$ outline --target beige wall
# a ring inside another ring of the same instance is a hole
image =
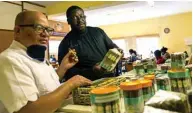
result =
[[[22,11],[22,7],[21,2],[15,2],[11,3],[5,2],[0,1],[0,52],[1,52],[7,48],[8,48],[11,43],[13,39],[13,34],[14,22],[17,14],[21,12]],[[28,10],[40,11],[45,13],[46,11],[46,9],[38,6],[31,5],[27,3],[24,3],[24,8]],[[13,3],[17,3],[18,4],[13,4]]]
[[[44,7],[42,7],[28,3],[25,3],[24,1],[23,6],[24,4],[24,9],[30,10],[33,11],[39,11],[43,13],[47,13],[46,8]]]
[[[21,6],[8,3],[4,2],[0,2],[0,29],[14,30],[13,29],[14,25],[14,21],[17,14],[22,11]]]
[[[136,21],[119,24],[103,26],[99,26],[109,35],[109,37],[113,38],[139,36],[149,35],[156,34],[160,36],[160,41],[159,39],[160,44],[160,48],[161,46],[165,46],[169,48],[169,52],[173,52],[188,51],[188,53],[191,53],[190,48],[185,43],[185,39],[188,38],[192,38],[192,12],[187,12],[189,13],[185,13],[174,15],[162,17]],[[170,28],[170,33],[166,34],[165,32],[164,34],[164,28],[166,28],[166,27]]]

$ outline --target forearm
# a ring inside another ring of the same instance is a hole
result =
[[[64,68],[63,64],[61,64],[56,71],[56,72],[58,75],[60,80],[61,80],[67,71],[68,70]]]
[[[31,102],[30,102],[24,107],[19,111],[15,113],[52,113],[58,109],[62,104],[63,103],[65,98],[67,98],[69,94],[73,88],[71,84],[68,83],[67,85],[67,83],[62,85],[54,91],[46,95],[40,97],[37,101]]]

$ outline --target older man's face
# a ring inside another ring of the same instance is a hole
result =
[[[53,29],[49,27],[49,24],[47,19],[46,16],[40,13],[41,14],[37,14],[34,18],[36,20],[32,21],[34,20],[25,23],[25,25],[20,25],[21,33],[20,31],[20,36],[23,44],[28,47],[28,46],[33,45],[42,45],[47,47],[49,40],[49,38],[50,34],[49,34]]]

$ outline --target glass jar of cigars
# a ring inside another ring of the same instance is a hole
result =
[[[138,81],[140,80],[135,80],[137,81],[122,82],[120,86],[121,90],[122,90],[123,94],[125,109],[125,113],[143,113],[144,107],[144,102],[143,97],[142,86],[140,82]]]
[[[102,87],[96,88],[92,90],[91,89],[90,95],[91,101],[92,113],[121,113],[120,104],[121,106],[120,101],[120,88],[116,86],[110,86],[106,87]]]
[[[145,72],[143,64],[137,64],[132,66],[134,67],[134,68],[137,75],[142,76],[143,76]]]
[[[144,79],[151,80],[152,82],[152,95],[154,95],[157,90],[157,85],[156,81],[155,76],[154,74],[148,74],[150,75],[146,75],[145,74]]]
[[[143,79],[138,81],[141,83],[142,87],[143,94],[144,104],[146,102],[153,96],[152,91],[153,91],[152,88],[152,81],[150,80]]]
[[[185,54],[182,52],[177,52],[179,53],[175,53],[171,54],[171,70],[176,71],[176,70],[180,71],[184,71],[185,69]]]
[[[188,91],[192,89],[191,80],[190,80],[191,78],[188,70],[187,69],[184,71],[174,71],[170,70],[168,71],[168,75],[170,79],[171,86],[171,90],[175,92],[179,92],[187,94]]]
[[[166,73],[165,75],[157,77],[156,76],[157,90],[161,90],[160,89],[162,90],[171,91],[171,86],[169,77],[168,77]],[[160,75],[161,75],[161,74],[160,73]]]

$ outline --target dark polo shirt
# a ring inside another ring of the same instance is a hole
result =
[[[102,29],[95,27],[86,27],[86,29],[84,33],[80,33],[75,31],[70,31],[61,42],[59,46],[58,54],[58,58],[59,64],[60,64],[63,58],[67,53],[69,48],[74,49],[76,50],[79,61],[75,66],[68,71],[64,77],[66,80],[77,74],[79,74],[91,80],[95,80],[100,78],[105,77],[113,76],[113,74],[101,75],[98,74],[93,71],[93,66],[97,63],[101,62],[108,50],[113,48],[117,48],[117,44],[116,46],[112,41],[106,34]]]

